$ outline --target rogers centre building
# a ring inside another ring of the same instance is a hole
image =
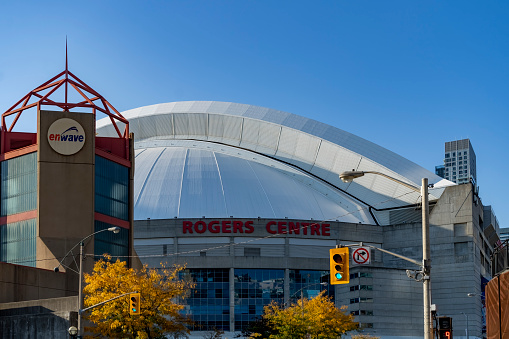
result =
[[[482,284],[490,277],[489,257],[494,245],[485,232],[490,226],[483,223],[483,207],[471,184],[456,185],[439,177],[416,164],[380,146],[337,128],[303,117],[271,109],[235,103],[203,101],[191,101],[152,105],[123,112],[135,137],[134,216],[134,247],[142,262],[157,268],[161,262],[185,264],[197,284],[187,302],[187,310],[196,322],[193,332],[221,328],[229,339],[263,312],[263,307],[274,300],[286,303],[302,296],[311,298],[325,288],[338,306],[346,305],[366,333],[382,337],[419,338],[423,332],[422,283],[407,277],[406,269],[419,270],[410,263],[378,251],[371,253],[369,264],[351,262],[350,283],[346,285],[325,285],[329,280],[329,249],[361,242],[388,250],[420,261],[422,257],[420,194],[379,175],[366,175],[350,183],[342,183],[337,174],[350,170],[377,171],[418,187],[424,177],[435,186],[429,190],[430,210],[432,303],[436,305],[438,314],[453,317],[455,337],[462,336],[466,325],[464,314],[468,315],[470,335],[481,337],[483,325]],[[108,120],[98,120],[97,134],[105,137],[115,135],[115,130]],[[467,297],[472,292],[479,297]]]

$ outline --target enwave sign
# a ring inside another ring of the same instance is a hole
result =
[[[85,133],[83,128],[77,121],[67,118],[61,118],[52,123],[48,130],[48,141],[51,147],[58,153],[64,155],[71,155],[76,153],[81,150],[85,142]]]

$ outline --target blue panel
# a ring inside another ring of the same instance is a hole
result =
[[[96,155],[95,160],[95,211],[109,216],[124,220],[129,220],[129,168],[116,163]]]
[[[279,303],[283,303],[284,291],[284,270],[266,269],[235,269],[235,279],[234,284],[236,300],[235,301],[235,331],[239,331],[246,327],[255,319],[263,314],[263,307],[274,301]]]
[[[36,219],[30,219],[4,225],[0,225],[0,261],[21,265],[36,267]]]
[[[114,262],[117,258],[123,261],[126,261],[129,254],[129,233],[127,229],[120,227],[120,232],[116,234],[112,232],[108,231],[101,232],[95,235],[94,240],[94,252],[97,260],[101,256],[106,253],[111,255]],[[95,220],[95,232],[97,232],[112,227],[117,226]]]
[[[1,185],[0,190],[1,194],[0,213],[3,216],[34,210],[37,208],[37,152],[28,154],[1,162]]]
[[[215,328],[225,331],[229,331],[229,319],[230,309],[229,305],[230,301],[229,296],[229,269],[189,269],[180,276],[190,274],[193,280],[197,284],[186,301],[189,306],[191,316],[194,322],[190,329],[198,331],[211,330]]]
[[[304,298],[311,299],[317,296],[321,291],[326,290],[326,295],[330,297],[333,302],[335,297],[334,286],[330,284],[330,271],[301,270],[290,270],[290,291],[289,302],[294,302],[303,296]]]

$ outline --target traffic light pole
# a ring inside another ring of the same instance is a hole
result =
[[[433,339],[433,330],[431,316],[431,306],[430,275],[431,263],[429,228],[429,211],[428,188],[428,178],[422,178],[421,192],[422,214],[422,234],[423,256],[423,260],[422,264],[423,268],[423,290],[424,324],[424,339]]]
[[[119,298],[129,294],[138,293],[137,291],[133,291],[135,292],[131,292],[125,293],[123,294],[107,300],[103,302],[96,304],[84,309],[80,309],[79,312],[80,315],[85,312],[91,309],[102,305]]]

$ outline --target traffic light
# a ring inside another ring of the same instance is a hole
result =
[[[451,339],[453,338],[452,333],[452,318],[450,317],[440,317],[438,318],[439,330],[439,339]]]
[[[330,270],[331,284],[349,284],[349,250],[347,246],[342,248],[330,249]]]
[[[129,298],[130,314],[133,315],[140,315],[141,311],[141,297],[140,293],[132,293]]]

